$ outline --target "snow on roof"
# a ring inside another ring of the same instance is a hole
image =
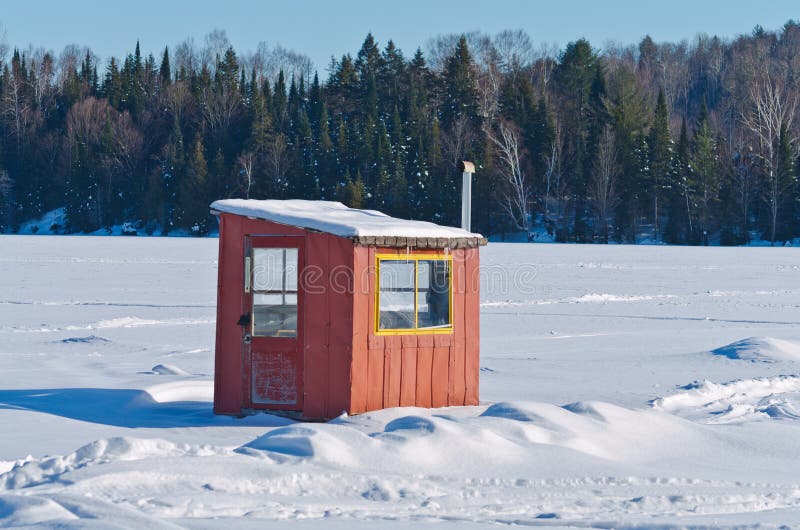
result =
[[[394,218],[378,211],[349,208],[340,202],[301,200],[260,200],[229,199],[212,202],[211,207],[213,213],[228,213],[267,220],[272,222],[329,233],[337,236],[351,238],[362,244],[392,244],[427,247],[454,247],[483,245],[487,242],[480,234],[472,233],[459,228],[443,226],[428,222]]]

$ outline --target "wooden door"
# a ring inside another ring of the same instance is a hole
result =
[[[253,409],[302,410],[303,352],[303,295],[299,280],[303,264],[303,238],[298,236],[245,236],[245,272],[244,305],[246,312],[242,320],[244,349],[246,353],[244,372],[246,400]]]

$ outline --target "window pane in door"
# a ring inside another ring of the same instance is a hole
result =
[[[297,336],[297,296],[298,250],[294,248],[254,248],[253,253],[253,328],[252,332],[254,336],[293,337]]]

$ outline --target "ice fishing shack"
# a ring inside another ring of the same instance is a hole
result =
[[[260,410],[278,411],[305,419],[322,419],[396,406],[436,407],[479,403],[479,247],[487,243],[481,235],[457,228],[394,218],[376,211],[354,209],[337,202],[296,200],[254,200],[230,199],[213,202],[211,210],[219,219],[219,256],[214,397],[214,411],[220,414],[241,415]]]

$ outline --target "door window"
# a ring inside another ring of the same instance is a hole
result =
[[[266,337],[297,337],[298,265],[298,248],[253,248],[252,279],[253,302],[252,323],[252,335]]]

